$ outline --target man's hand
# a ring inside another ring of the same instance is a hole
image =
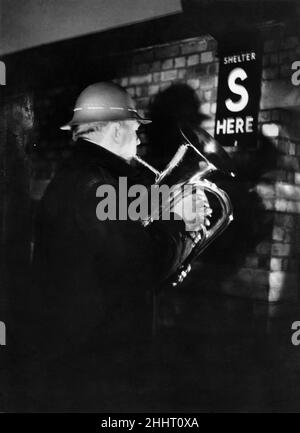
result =
[[[212,214],[212,209],[211,209],[206,195],[202,189],[197,188],[193,193],[185,197],[179,202],[175,205],[173,211],[182,218],[185,223],[185,227],[186,231],[191,232],[198,232],[202,226],[209,227],[210,225],[210,219],[209,219]]]

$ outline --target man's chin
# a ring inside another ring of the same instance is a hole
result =
[[[137,152],[136,151],[132,151],[122,155],[121,156],[128,161],[131,161],[133,159],[137,156]]]
[[[127,162],[131,162],[134,158],[136,155],[135,154],[133,155],[127,155],[123,157]]]
[[[137,155],[137,152],[134,152],[128,156],[129,161],[130,160],[134,159]]]

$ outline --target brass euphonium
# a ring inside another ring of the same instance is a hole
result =
[[[202,128],[195,130],[186,131],[180,130],[183,141],[176,153],[164,170],[160,172],[139,157],[134,157],[137,161],[145,166],[155,174],[155,185],[165,184],[172,189],[172,193],[164,202],[160,203],[158,208],[151,211],[150,217],[142,222],[145,227],[151,224],[153,220],[162,218],[164,212],[171,212],[180,202],[186,198],[185,186],[188,185],[197,188],[188,188],[189,193],[202,191],[202,199],[204,193],[209,205],[213,210],[214,218],[210,219],[210,227],[203,221],[195,232],[186,232],[186,239],[192,244],[175,273],[168,275],[167,279],[174,286],[181,282],[190,270],[192,261],[202,253],[228,226],[233,219],[233,211],[230,199],[226,192],[207,179],[207,176],[213,172],[220,171],[230,176],[234,177],[231,159],[219,143]]]

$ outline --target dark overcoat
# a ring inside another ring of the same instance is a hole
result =
[[[137,170],[131,166],[123,159],[93,143],[80,139],[74,147],[73,155],[61,168],[47,189],[41,203],[37,219],[34,266],[35,282],[34,286],[35,310],[39,309],[43,316],[43,322],[52,323],[53,329],[52,337],[56,338],[63,335],[72,340],[79,341],[86,338],[92,330],[100,325],[105,333],[139,330],[145,329],[151,322],[151,290],[159,284],[167,273],[178,265],[182,249],[181,234],[184,228],[182,221],[166,222],[157,222],[147,230],[138,221],[124,220],[111,220],[101,221],[97,218],[96,209],[101,199],[95,195],[99,185],[113,185],[118,194],[119,177],[126,177],[129,186],[138,182]]]
[[[41,410],[122,410],[126,407],[133,410],[139,407],[141,383],[153,382],[148,370],[153,308],[153,290],[159,286],[167,274],[177,267],[182,254],[184,225],[182,221],[166,221],[156,222],[146,229],[138,221],[124,220],[111,220],[101,221],[97,218],[96,209],[101,199],[95,194],[100,185],[112,185],[118,192],[119,177],[126,177],[129,186],[140,182],[138,171],[121,158],[91,142],[80,140],[74,146],[72,156],[61,167],[49,185],[40,203],[35,226],[35,245],[31,282],[18,301],[20,306],[15,315],[19,324],[18,342],[23,341],[29,352],[18,356],[21,367],[16,369],[22,383],[13,387],[21,390],[20,403],[12,402],[13,408],[25,409],[30,411]],[[23,386],[27,397],[23,397]]]

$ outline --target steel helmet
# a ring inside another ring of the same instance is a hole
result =
[[[76,100],[73,117],[70,122],[59,128],[63,130],[70,130],[72,126],[87,123],[101,121],[113,121],[134,119],[142,123],[148,123],[152,121],[142,118],[137,112],[134,101],[124,89],[116,84],[108,82],[100,82],[91,85],[84,89]]]

